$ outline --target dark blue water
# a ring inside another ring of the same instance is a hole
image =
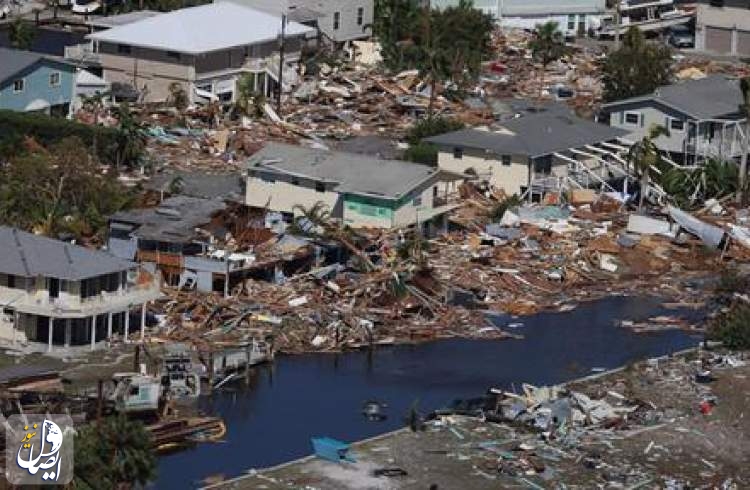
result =
[[[697,344],[700,339],[679,331],[668,331],[656,334],[635,334],[615,326],[613,319],[642,320],[654,315],[666,313],[655,299],[613,297],[564,313],[547,313],[524,319],[525,327],[514,330],[525,335],[525,340],[486,341],[450,340],[419,345],[382,348],[372,353],[356,352],[339,355],[312,355],[278,358],[273,366],[259,369],[249,388],[240,383],[230,391],[223,391],[201,401],[205,411],[223,416],[229,428],[225,443],[201,445],[189,450],[163,457],[160,461],[157,489],[196,487],[205,476],[217,474],[235,476],[249,469],[278,464],[310,453],[310,436],[325,435],[347,441],[355,441],[403,426],[403,417],[416,399],[423,410],[438,408],[456,398],[479,396],[489,387],[510,387],[511,383],[553,384],[588,374],[593,367],[615,368],[636,359],[665,354]],[[367,422],[359,412],[364,401],[374,399],[387,403],[389,418],[384,422]]]

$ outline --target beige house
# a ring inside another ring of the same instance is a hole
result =
[[[281,17],[230,2],[223,2],[182,9],[146,18],[91,34],[87,38],[93,42],[93,50],[102,66],[104,77],[108,82],[129,84],[139,91],[144,101],[163,101],[169,97],[171,84],[178,83],[187,91],[191,102],[217,98],[226,102],[234,101],[236,82],[244,74],[250,74],[256,91],[271,95],[278,85],[279,61],[278,52],[282,21]],[[288,22],[285,28],[285,60],[284,77],[285,83],[294,79],[295,73],[291,66],[299,57],[305,38],[314,29],[295,22]]]
[[[618,138],[628,134],[623,130],[610,127],[576,117],[566,109],[554,106],[539,112],[520,116],[491,128],[465,129],[425,139],[439,148],[438,163],[439,168],[477,180],[486,181],[507,193],[528,196],[573,188],[597,187],[609,191],[615,190],[611,181],[625,176],[624,163],[620,155],[625,148],[618,143]]]
[[[695,44],[697,50],[710,52],[715,54],[741,56],[750,56],[750,4],[745,0],[700,0],[697,5]]]
[[[387,160],[361,155],[275,143],[270,143],[249,160],[247,168],[246,205],[268,209],[292,215],[299,213],[299,207],[309,208],[320,201],[326,205],[332,216],[343,224],[354,227],[398,228],[420,224],[429,232],[442,225],[445,213],[455,208],[449,199],[456,189],[456,182],[462,178],[429,166],[394,160]]]
[[[157,277],[139,269],[137,265],[110,255],[7,227],[0,227],[0,247],[4,251],[0,256],[0,341],[8,345],[48,351],[61,347],[89,346],[92,350],[116,333],[127,335],[139,328],[143,338],[145,325],[146,303],[159,298],[160,292]],[[140,320],[131,330],[130,313],[133,309],[139,312]]]
[[[725,75],[713,75],[702,79],[681,81],[671,85],[660,87],[650,94],[608,103],[602,106],[603,119],[607,119],[610,125],[628,131],[627,140],[640,141],[655,124],[668,129],[668,134],[659,136],[655,142],[662,151],[667,152],[674,161],[682,163],[698,164],[712,158],[726,160],[739,159],[742,153],[742,128],[746,121],[740,110],[743,98],[739,80]]]

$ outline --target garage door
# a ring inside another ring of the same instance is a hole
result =
[[[750,56],[750,31],[737,31],[737,55],[742,56]]]
[[[717,53],[726,54],[731,54],[732,36],[732,31],[729,29],[725,29],[713,27],[706,27],[706,39],[705,46],[706,50]]]

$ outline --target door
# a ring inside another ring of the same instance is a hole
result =
[[[705,50],[721,54],[731,54],[732,48],[732,31],[728,29],[707,26],[705,29]]]
[[[49,289],[49,297],[52,298],[57,298],[59,297],[60,287],[60,283],[59,279],[55,278],[50,278]]]
[[[750,56],[750,31],[737,31],[737,41],[736,54],[740,56]]]

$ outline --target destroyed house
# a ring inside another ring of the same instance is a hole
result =
[[[548,22],[556,22],[559,28],[566,36],[583,35],[591,29],[595,29],[599,27],[607,13],[605,0],[548,0],[540,1],[518,0],[474,0],[473,6],[494,17],[502,27],[532,30],[538,25]],[[430,5],[435,8],[445,8],[458,6],[461,0],[431,0]]]
[[[456,189],[456,182],[462,178],[432,167],[396,160],[386,160],[369,156],[275,143],[270,143],[251,157],[247,166],[246,203],[250,206],[278,211],[290,216],[300,213],[300,207],[309,208],[320,202],[325,204],[332,218],[352,227],[397,228],[419,224],[428,232],[444,225],[445,214],[456,206],[450,200]]]
[[[165,285],[208,292],[221,292],[226,296],[233,287],[250,277],[269,278],[283,271],[285,262],[294,263],[297,270],[310,258],[312,246],[302,240],[277,240],[274,233],[264,227],[263,220],[259,219],[243,205],[226,203],[219,200],[175,196],[164,200],[158,207],[119,212],[109,217],[108,248],[118,257],[139,262],[159,271],[164,279]]]
[[[714,75],[700,79],[683,81],[656,89],[652,94],[607,103],[602,106],[602,119],[607,120],[611,126],[625,130],[629,133],[627,139],[633,141],[641,140],[654,125],[665,127],[669,133],[656,139],[657,146],[677,161],[696,164],[710,158],[731,159],[739,158],[741,154],[741,132],[745,119],[740,110],[743,98],[738,79],[728,77],[724,75]]]
[[[464,175],[468,179],[486,181],[509,194],[516,194],[530,197],[548,192],[558,192],[570,189],[596,188],[608,191],[614,190],[609,181],[625,175],[625,163],[620,154],[626,149],[617,140],[628,133],[620,129],[613,128],[577,117],[564,108],[554,107],[542,111],[518,117],[493,128],[477,128],[463,129],[425,139],[439,148],[438,165],[441,169]]]
[[[94,52],[103,69],[104,77],[110,83],[130,84],[146,102],[167,100],[171,95],[170,86],[176,82],[186,91],[192,104],[216,99],[226,102],[234,102],[237,82],[243,75],[251,76],[253,91],[269,96],[274,93],[279,81],[279,37],[281,30],[281,17],[230,2],[221,2],[177,10],[90,34]],[[306,37],[313,29],[295,22],[288,22],[285,28],[285,63],[283,77],[285,85],[293,80],[295,71],[289,66],[298,60]]]
[[[130,311],[141,305],[141,333],[145,324],[145,304],[160,296],[157,279],[151,274],[139,269],[137,264],[97,251],[25,232],[12,228],[0,226],[0,305],[0,336],[4,342],[37,350],[51,350],[55,347],[88,346],[92,349],[116,333],[128,335],[130,326]]]

